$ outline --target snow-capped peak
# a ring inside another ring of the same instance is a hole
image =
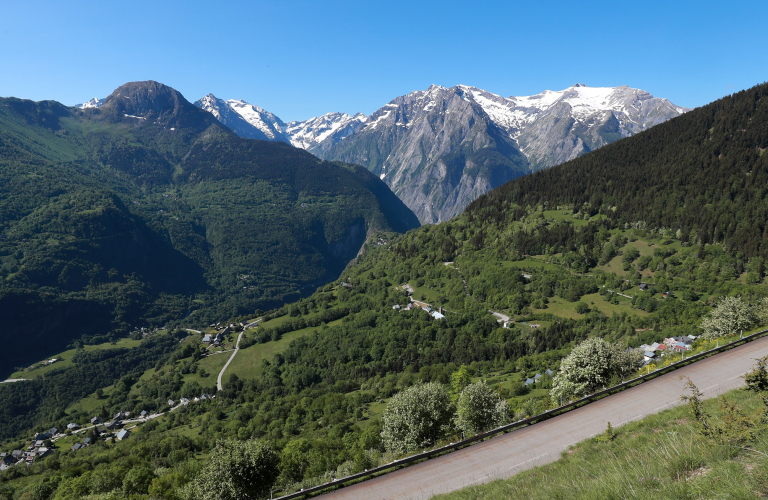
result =
[[[82,104],[79,104],[75,106],[81,109],[92,108],[97,108],[101,107],[104,103],[105,99],[101,98],[97,98],[95,97]]]
[[[587,122],[608,112],[613,112],[621,122],[629,128],[643,128],[685,112],[688,109],[673,105],[667,100],[654,97],[646,91],[625,86],[613,87],[590,87],[582,83],[578,83],[561,91],[546,90],[534,95],[505,98],[477,88],[461,85],[457,87],[465,93],[471,96],[497,125],[506,130],[512,138],[517,138],[526,126],[562,105],[567,105],[570,109],[569,114],[578,121]],[[654,123],[648,123],[646,118],[649,114],[654,116]]]
[[[239,100],[233,99],[225,100],[218,98],[211,93],[195,102],[197,106],[212,113],[218,120],[226,125],[242,137],[275,141],[291,142],[285,132],[285,123],[272,113],[258,106],[253,105],[241,99]]]
[[[286,130],[292,144],[297,147],[305,149],[311,149],[327,139],[331,139],[332,142],[337,142],[357,131],[369,118],[361,112],[351,116],[346,113],[334,112],[302,121],[293,121],[288,123]]]

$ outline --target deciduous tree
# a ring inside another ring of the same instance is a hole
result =
[[[453,411],[449,395],[443,386],[437,383],[416,384],[392,397],[383,414],[383,422],[382,439],[387,450],[396,453],[404,453],[430,446],[447,433],[450,428]]]

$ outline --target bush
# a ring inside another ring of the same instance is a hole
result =
[[[271,447],[257,440],[243,442],[232,439],[226,439],[218,442],[212,451],[206,464],[190,485],[191,498],[202,500],[214,499],[221,500],[238,500],[258,497],[268,492],[270,487],[274,484],[278,474],[278,457]]]
[[[400,454],[421,449],[432,445],[449,431],[453,414],[451,406],[449,394],[441,384],[435,383],[427,383],[415,385],[397,394],[391,399],[384,412],[383,421],[382,440],[386,449],[395,453]]]
[[[483,382],[479,382],[467,386],[461,393],[457,402],[457,409],[456,426],[467,434],[478,433],[488,429],[502,425],[509,421],[509,406],[495,391]]]

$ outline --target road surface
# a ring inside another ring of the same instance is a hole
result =
[[[684,394],[684,381],[680,377],[690,377],[707,399],[743,385],[743,376],[754,364],[755,359],[768,355],[768,336],[733,349],[691,364],[627,390],[542,422],[494,438],[476,445],[326,494],[321,497],[326,500],[372,500],[427,499],[436,494],[449,492],[473,485],[511,476],[523,470],[557,460],[562,452],[571,445],[603,432],[610,420],[614,428],[680,404],[680,396]]]
[[[507,322],[510,320],[509,316],[502,313],[489,310],[490,313],[497,318],[497,322]]]
[[[244,330],[240,332],[237,340],[235,348],[230,357],[220,372],[218,376],[217,387],[219,391],[223,390],[222,382],[222,378],[227,368],[232,361],[235,357],[239,350],[239,344],[243,335]]]

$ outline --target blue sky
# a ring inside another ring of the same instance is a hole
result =
[[[154,79],[176,88],[192,102],[210,92],[222,98],[241,98],[274,112],[284,120],[304,119],[331,111],[371,113],[394,97],[431,85],[473,85],[504,96],[536,94],[546,89],[560,90],[578,82],[593,86],[630,85],[690,108],[768,80],[768,9],[759,1],[713,2],[705,1],[622,2],[584,1],[490,1],[482,2],[428,1],[311,1],[173,2],[137,0],[119,3],[76,1],[58,2],[25,1],[4,3],[0,23],[0,96],[58,100],[66,104],[80,103],[94,96],[104,97],[126,81]]]

